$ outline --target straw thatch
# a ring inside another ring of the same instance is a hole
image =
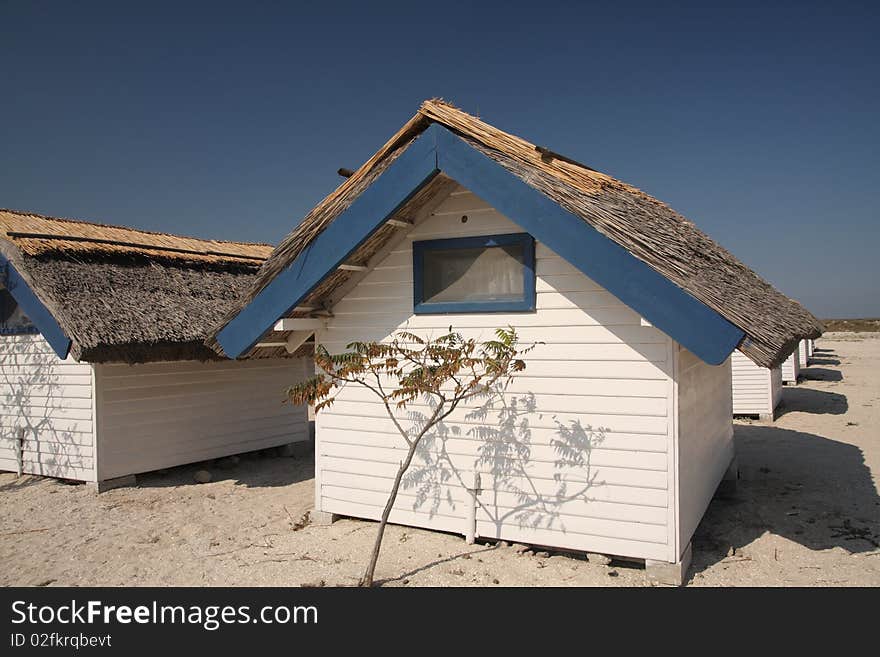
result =
[[[12,263],[72,341],[71,355],[79,361],[98,362],[114,361],[131,363],[176,360],[210,360],[218,355],[203,344],[210,330],[227,312],[232,304],[253,285],[258,267],[272,251],[271,245],[204,240],[4,210],[0,212],[0,251]]]
[[[418,113],[360,168],[308,214],[262,266],[254,286],[229,313],[220,326],[233,317],[305,248],[328,225],[338,216],[433,122],[448,128],[489,157],[618,244],[747,333],[739,349],[760,366],[770,367],[780,364],[803,337],[817,337],[822,331],[820,322],[796,302],[783,295],[669,206],[628,184],[500,130],[444,102],[433,100],[424,102]],[[379,248],[373,239],[372,252],[364,245],[353,258],[366,260]],[[321,297],[313,293],[307,305],[320,305]]]
[[[272,250],[272,245],[194,238],[63,218],[57,218],[12,210],[0,209],[0,238],[13,241],[18,251],[29,256],[63,253],[71,257],[89,255],[106,256],[119,255],[127,257],[137,255],[164,260],[226,265],[236,263],[258,267]]]

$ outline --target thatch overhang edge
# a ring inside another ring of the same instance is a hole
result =
[[[264,264],[252,289],[226,317],[214,334],[254,298],[352,203],[412,141],[431,124],[439,124],[473,146],[557,204],[583,220],[691,296],[728,320],[746,335],[737,347],[758,365],[770,368],[780,364],[798,339],[821,335],[821,325],[808,311],[773,288],[669,206],[630,185],[564,157],[554,157],[553,152],[502,131],[440,100],[425,101],[417,114],[390,141],[303,219]],[[215,340],[209,339],[207,344],[222,352]]]

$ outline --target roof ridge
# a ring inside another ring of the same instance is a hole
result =
[[[268,256],[257,256],[240,253],[222,252],[209,249],[200,250],[130,241],[116,240],[105,238],[73,235],[23,232],[19,231],[6,231],[6,235],[14,239],[31,239],[51,241],[86,242],[148,250],[165,251],[185,254],[204,255],[234,258],[239,259],[248,259],[264,261]]]
[[[45,220],[119,230],[148,235],[193,240],[204,242],[240,245],[245,246],[262,246],[274,248],[273,244],[265,242],[253,242],[234,240],[215,239],[146,229],[74,218],[52,216],[30,211],[19,210],[10,208],[0,208],[0,213],[7,213],[23,217],[34,217]]]
[[[647,200],[669,209],[686,221],[691,221],[684,217],[668,204],[638,187],[593,167],[565,155],[554,149],[536,144],[518,135],[506,131],[472,114],[441,98],[433,98],[424,100],[418,111],[428,120],[439,123],[455,132],[480,143],[487,148],[498,151],[497,147],[483,140],[471,130],[463,130],[461,126],[457,127],[454,121],[449,121],[452,117],[443,113],[450,113],[470,122],[476,123],[487,132],[498,133],[518,144],[540,153],[543,160],[552,161],[563,164],[584,172],[601,182],[609,183],[625,191],[638,194]],[[560,169],[565,170],[567,166],[561,166]]]
[[[588,225],[647,266],[749,336],[738,347],[755,362],[768,368],[782,361],[797,338],[821,335],[821,324],[804,307],[778,290],[670,205],[632,185],[500,129],[442,99],[423,100],[415,116],[356,171],[303,217],[263,264],[249,292],[240,299],[214,333],[210,344],[222,352],[215,338],[258,295],[369,188],[433,125],[450,133]],[[319,296],[331,292],[339,282],[338,277],[309,293]],[[374,242],[384,239],[377,231]]]

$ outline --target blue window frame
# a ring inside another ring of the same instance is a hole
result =
[[[414,314],[429,314],[493,312],[530,312],[536,309],[535,278],[535,251],[534,238],[526,233],[417,241],[413,245]]]

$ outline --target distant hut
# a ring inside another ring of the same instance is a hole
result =
[[[132,474],[308,440],[307,409],[283,404],[283,389],[306,374],[307,358],[292,357],[283,346],[256,350],[247,360],[227,361],[202,344],[209,331],[251,283],[272,246],[196,239],[2,210],[0,216],[0,374],[3,383],[0,425],[0,469],[91,482],[101,489],[133,481]]]
[[[799,365],[801,369],[805,368],[809,365],[810,355],[810,350],[807,339],[802,339],[799,343],[797,352]]]
[[[784,384],[797,385],[800,377],[800,372],[801,368],[799,356],[799,347],[796,347],[788,357],[784,361],[781,366],[782,378]]]
[[[229,358],[249,357],[262,342],[285,338],[293,332],[311,333],[333,353],[353,341],[387,340],[401,328],[428,336],[452,327],[475,339],[488,338],[495,327],[514,326],[524,341],[541,341],[504,399],[520,415],[515,428],[500,427],[501,415],[475,416],[460,408],[418,456],[390,518],[392,522],[476,536],[645,559],[654,578],[680,582],[689,559],[691,538],[721,479],[735,477],[730,354],[737,348],[759,367],[775,369],[800,339],[818,333],[818,322],[669,207],[637,189],[550,150],[504,132],[445,103],[429,100],[391,140],[304,218],[268,259],[253,285],[220,325],[209,344]],[[402,451],[394,429],[379,401],[348,385],[316,419],[315,520],[332,520],[334,514],[376,519],[380,514]],[[509,454],[486,454],[484,437],[501,431]],[[308,308],[327,309],[324,318],[310,317]],[[473,495],[467,482],[482,481]]]
[[[737,350],[733,352],[731,359],[732,379],[732,408],[734,416],[756,416],[763,421],[772,421],[777,407],[782,397],[783,376],[781,367],[765,368],[756,364]]]

